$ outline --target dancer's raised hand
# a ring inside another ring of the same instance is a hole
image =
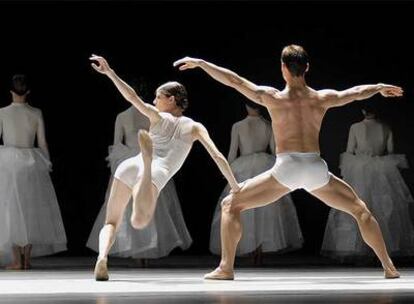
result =
[[[91,66],[98,72],[105,75],[112,71],[108,63],[104,57],[93,54],[92,54],[90,58],[88,58],[92,61]]]

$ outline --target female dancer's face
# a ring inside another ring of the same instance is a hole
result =
[[[153,102],[153,103],[158,110],[162,112],[169,112],[173,111],[176,106],[175,101],[173,96],[168,97],[164,94],[159,92],[156,92],[156,96]]]

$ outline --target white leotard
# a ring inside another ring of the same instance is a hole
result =
[[[157,188],[160,191],[174,174],[179,170],[189,153],[193,144],[192,129],[194,125],[194,121],[186,116],[176,117],[169,113],[161,112],[161,119],[155,125],[151,126],[149,133],[153,143],[152,179],[153,183]],[[121,163],[115,172],[114,176],[132,189],[138,181],[138,177],[142,174],[143,163],[141,153],[136,156],[128,159]]]

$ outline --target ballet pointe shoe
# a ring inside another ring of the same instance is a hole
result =
[[[103,259],[98,259],[96,263],[94,271],[95,279],[97,281],[108,281],[109,279],[107,264],[107,258]]]
[[[215,270],[209,273],[207,273],[204,277],[205,280],[234,280],[234,272],[230,272],[222,270],[219,266]]]

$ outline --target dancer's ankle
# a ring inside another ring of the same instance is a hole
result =
[[[107,262],[107,256],[98,256],[97,260],[99,261],[103,261]]]
[[[382,266],[384,270],[388,270],[395,271],[396,269],[391,259],[390,258],[386,264],[382,264]]]
[[[224,262],[220,262],[219,266],[217,267],[223,272],[228,273],[232,273],[233,271],[233,267],[229,266],[228,264]]]

